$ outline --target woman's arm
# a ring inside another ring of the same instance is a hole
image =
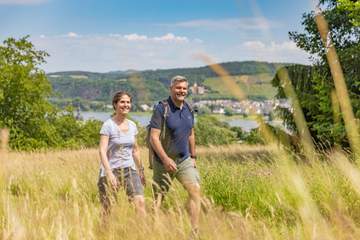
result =
[[[117,187],[117,183],[118,185],[116,178],[113,173],[108,160],[107,153],[107,149],[109,141],[109,136],[104,135],[100,135],[99,152],[101,162],[105,170],[106,175],[108,179],[113,187]]]
[[[140,153],[139,144],[138,146],[136,138],[135,136],[135,140],[132,153],[133,154],[133,158],[138,170],[139,174],[140,177],[143,185],[145,185],[145,178],[144,169],[142,161],[140,157]]]
[[[133,158],[138,169],[144,168],[143,167],[142,161],[140,157],[140,153],[139,146],[138,146],[136,138],[135,139],[135,140],[133,148]]]

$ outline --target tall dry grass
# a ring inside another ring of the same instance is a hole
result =
[[[338,153],[329,155],[324,161],[318,159],[311,164],[295,163],[294,159],[277,146],[230,146],[216,149],[212,147],[200,148],[198,165],[202,176],[203,206],[201,215],[200,232],[201,239],[360,239],[360,184],[357,178],[360,173],[357,165],[349,162],[345,155]],[[1,156],[2,170],[2,178],[0,188],[0,235],[2,239],[185,239],[189,239],[190,223],[184,207],[186,193],[179,184],[175,182],[162,209],[155,214],[152,210],[152,191],[148,184],[145,193],[148,215],[146,219],[139,218],[123,192],[119,193],[118,200],[106,224],[102,224],[96,184],[98,175],[99,160],[95,149],[88,150],[34,153],[9,153]],[[141,149],[141,157],[146,160],[146,149]],[[149,181],[152,173],[147,169],[146,174]],[[239,159],[242,155],[247,157]]]
[[[313,147],[301,109],[295,106],[295,117],[305,156],[309,159],[311,164],[288,152],[281,146],[271,144],[276,138],[262,126],[262,131],[268,142],[269,146],[235,146],[198,148],[199,159],[198,165],[203,180],[202,184],[203,200],[200,225],[200,239],[360,239],[360,175],[358,153],[360,148],[359,135],[348,98],[340,65],[335,50],[329,41],[327,25],[319,12],[316,20],[322,38],[328,51],[327,56],[335,84],[334,103],[338,101],[334,109],[339,109],[343,115],[349,140],[354,154],[353,159],[341,152],[315,154]],[[123,192],[119,193],[118,200],[106,222],[100,218],[100,205],[96,186],[99,162],[96,149],[73,151],[30,153],[7,152],[7,134],[3,132],[1,149],[0,196],[0,235],[2,239],[189,239],[190,223],[184,205],[186,194],[178,183],[174,183],[161,210],[156,212],[152,212],[152,192],[150,186],[146,188],[145,194],[148,213],[147,218],[139,218]],[[226,71],[216,64],[212,64],[212,69],[220,75],[222,80],[240,100],[246,97]],[[288,98],[296,99],[286,72],[282,72],[283,79],[288,88]],[[146,149],[141,149],[141,157],[146,161]],[[149,180],[152,174],[147,169],[146,174]],[[204,62],[210,59],[203,56]]]

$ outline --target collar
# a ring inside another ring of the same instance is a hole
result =
[[[167,101],[168,101],[169,104],[171,108],[181,110],[184,108],[185,103],[183,101],[183,104],[181,108],[177,106],[176,106],[171,97],[172,96],[169,96]]]

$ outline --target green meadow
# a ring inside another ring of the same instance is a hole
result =
[[[200,239],[358,239],[360,235],[360,187],[359,180],[360,172],[358,166],[341,153],[334,153],[322,156],[309,164],[304,164],[300,159],[296,159],[277,145],[262,146],[233,145],[221,147],[200,147],[198,165],[202,178],[202,205],[200,229]],[[100,206],[96,184],[98,176],[99,159],[96,148],[73,151],[54,151],[34,153],[13,152],[1,154],[0,209],[0,236],[4,239],[174,239],[188,239],[190,228],[189,220],[184,205],[186,193],[178,183],[174,183],[161,210],[154,211],[152,199],[151,180],[152,172],[146,169],[147,183],[145,194],[148,214],[147,218],[139,218],[123,192],[119,192],[118,199],[107,222],[103,223],[100,214]],[[141,151],[142,158],[146,161],[147,151],[144,147]]]
[[[272,86],[271,80],[273,79],[273,74],[269,73],[260,73],[262,74],[242,75],[235,75],[231,77],[236,83],[244,92],[249,98],[256,99],[273,99],[276,93],[276,88]],[[234,97],[230,91],[219,77],[212,78],[207,78],[203,84],[213,90],[217,90],[215,92],[207,94],[211,97],[217,95],[221,96]]]

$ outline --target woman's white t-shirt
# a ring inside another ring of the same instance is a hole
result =
[[[133,153],[133,149],[135,142],[135,138],[138,132],[136,125],[133,121],[127,119],[128,125],[128,131],[126,132],[121,131],[117,124],[116,124],[112,118],[110,118],[104,122],[100,131],[101,135],[109,136],[109,140],[107,150],[107,155],[110,166],[111,169],[118,168],[123,168],[130,167],[136,170],[136,166],[134,161],[132,151]],[[105,171],[103,166],[101,163],[100,170],[100,176],[105,176]]]

